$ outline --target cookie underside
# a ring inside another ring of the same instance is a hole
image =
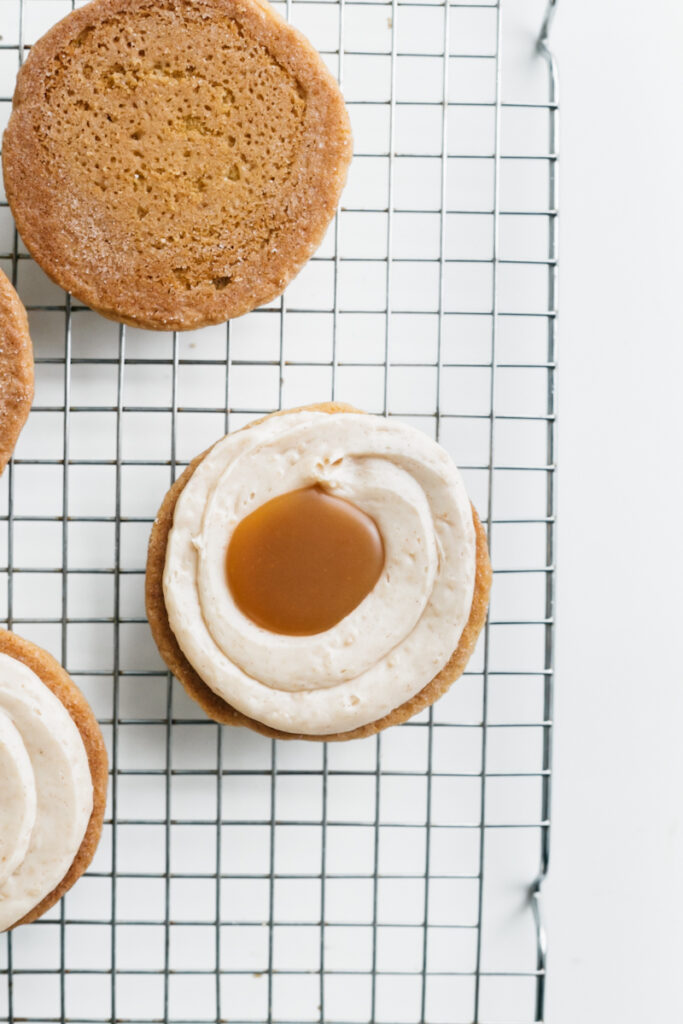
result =
[[[19,74],[2,154],[6,190],[19,233],[37,263],[66,291],[109,318],[151,329],[194,329],[238,316],[277,297],[318,247],[335,212],[352,152],[349,119],[337,83],[312,45],[267,4],[254,0],[95,0],[65,17],[34,45]]]
[[[34,372],[33,351],[25,309],[12,285],[4,273],[0,270],[0,472],[1,474],[10,458],[29,413],[34,393]]]

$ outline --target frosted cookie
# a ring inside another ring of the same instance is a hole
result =
[[[19,74],[2,152],[6,191],[21,237],[37,262],[60,286],[106,317],[151,329],[192,329],[238,316],[277,297],[319,246],[339,200],[353,150],[348,117],[337,83],[312,45],[262,0],[95,0],[65,17],[34,45]]]
[[[455,465],[442,447],[411,427],[333,402],[273,415],[227,436],[194,461],[167,493],[151,532],[147,565],[146,598],[150,626],[163,659],[190,694],[217,721],[248,726],[269,736],[335,740],[358,738],[403,721],[433,703],[462,673],[485,620],[491,577],[486,538]]]
[[[0,932],[37,919],[58,901],[88,867],[98,843],[103,820],[107,783],[107,759],[101,732],[87,701],[61,666],[43,650],[12,633],[1,630],[0,641]]]
[[[25,309],[12,285],[4,273],[0,270],[0,474],[3,471],[12,454],[20,433],[28,416],[33,398],[34,374],[33,352]]]

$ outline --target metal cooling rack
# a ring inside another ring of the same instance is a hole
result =
[[[0,939],[0,1021],[95,1021],[366,1022],[442,1024],[542,1021],[544,1009],[545,944],[538,903],[548,858],[553,667],[557,82],[546,40],[553,1],[537,44],[543,0],[458,3],[398,0],[289,0],[283,11],[311,37],[342,82],[354,123],[356,156],[341,211],[322,248],[282,300],[231,324],[186,335],[156,335],[107,323],[53,287],[28,257],[14,230],[6,202],[0,208],[1,260],[28,307],[38,366],[35,408],[0,487],[0,615],[9,627],[50,649],[79,682],[100,717],[111,751],[111,789],[102,843],[89,873],[44,920]],[[165,671],[148,634],[143,599],[145,545],[152,518],[171,480],[194,455],[221,434],[275,408],[332,398],[405,419],[438,438],[454,454],[487,527],[496,574],[488,628],[462,680],[427,713],[374,739],[338,745],[273,742],[207,721]],[[6,119],[17,66],[33,40],[73,7],[71,0],[1,0],[0,97]]]

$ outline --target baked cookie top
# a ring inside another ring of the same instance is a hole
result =
[[[22,428],[28,416],[33,398],[34,375],[33,352],[25,309],[12,285],[4,273],[0,270],[0,473],[3,471],[12,454]]]
[[[351,156],[351,135],[346,109],[336,82],[311,44],[261,0],[95,0],[63,19],[35,44],[19,75],[2,153],[6,191],[22,238],[38,263],[58,284],[107,317],[153,329],[190,329],[236,317],[278,296],[319,245],[336,208]]]

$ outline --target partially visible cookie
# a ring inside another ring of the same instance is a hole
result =
[[[320,244],[340,198],[352,152],[349,118],[337,82],[308,40],[262,0],[94,0],[69,14],[36,42],[19,74],[2,154],[6,191],[21,237],[37,262],[60,286],[106,317],[151,329],[192,329],[236,317],[279,296]]]
[[[3,471],[12,454],[22,428],[28,416],[33,398],[34,374],[33,351],[26,312],[15,290],[4,273],[0,270],[0,473]]]
[[[86,870],[93,857],[100,838],[105,808],[108,776],[108,762],[102,733],[88,702],[61,665],[47,652],[13,633],[0,629],[0,756],[3,766],[0,842],[0,931],[36,920],[58,901]],[[60,809],[78,790],[87,794],[87,801],[74,812],[81,817],[82,826],[74,826],[78,837],[75,853],[54,885],[35,904],[31,902],[49,874],[45,866],[45,845],[56,838],[54,824]],[[62,743],[63,764],[74,770],[70,773],[49,771],[50,751],[45,741],[51,721],[60,723],[62,730],[73,735],[57,737]],[[53,815],[49,829],[36,839],[36,830],[41,827],[41,813]],[[35,864],[27,866],[28,860],[42,856],[42,875]],[[32,713],[41,731],[31,736]],[[14,731],[17,747],[12,758],[11,739]],[[21,916],[13,917],[12,908],[22,908]],[[23,821],[33,811],[34,823]],[[56,697],[58,714],[51,718]],[[47,701],[40,691],[43,686],[48,690]]]

